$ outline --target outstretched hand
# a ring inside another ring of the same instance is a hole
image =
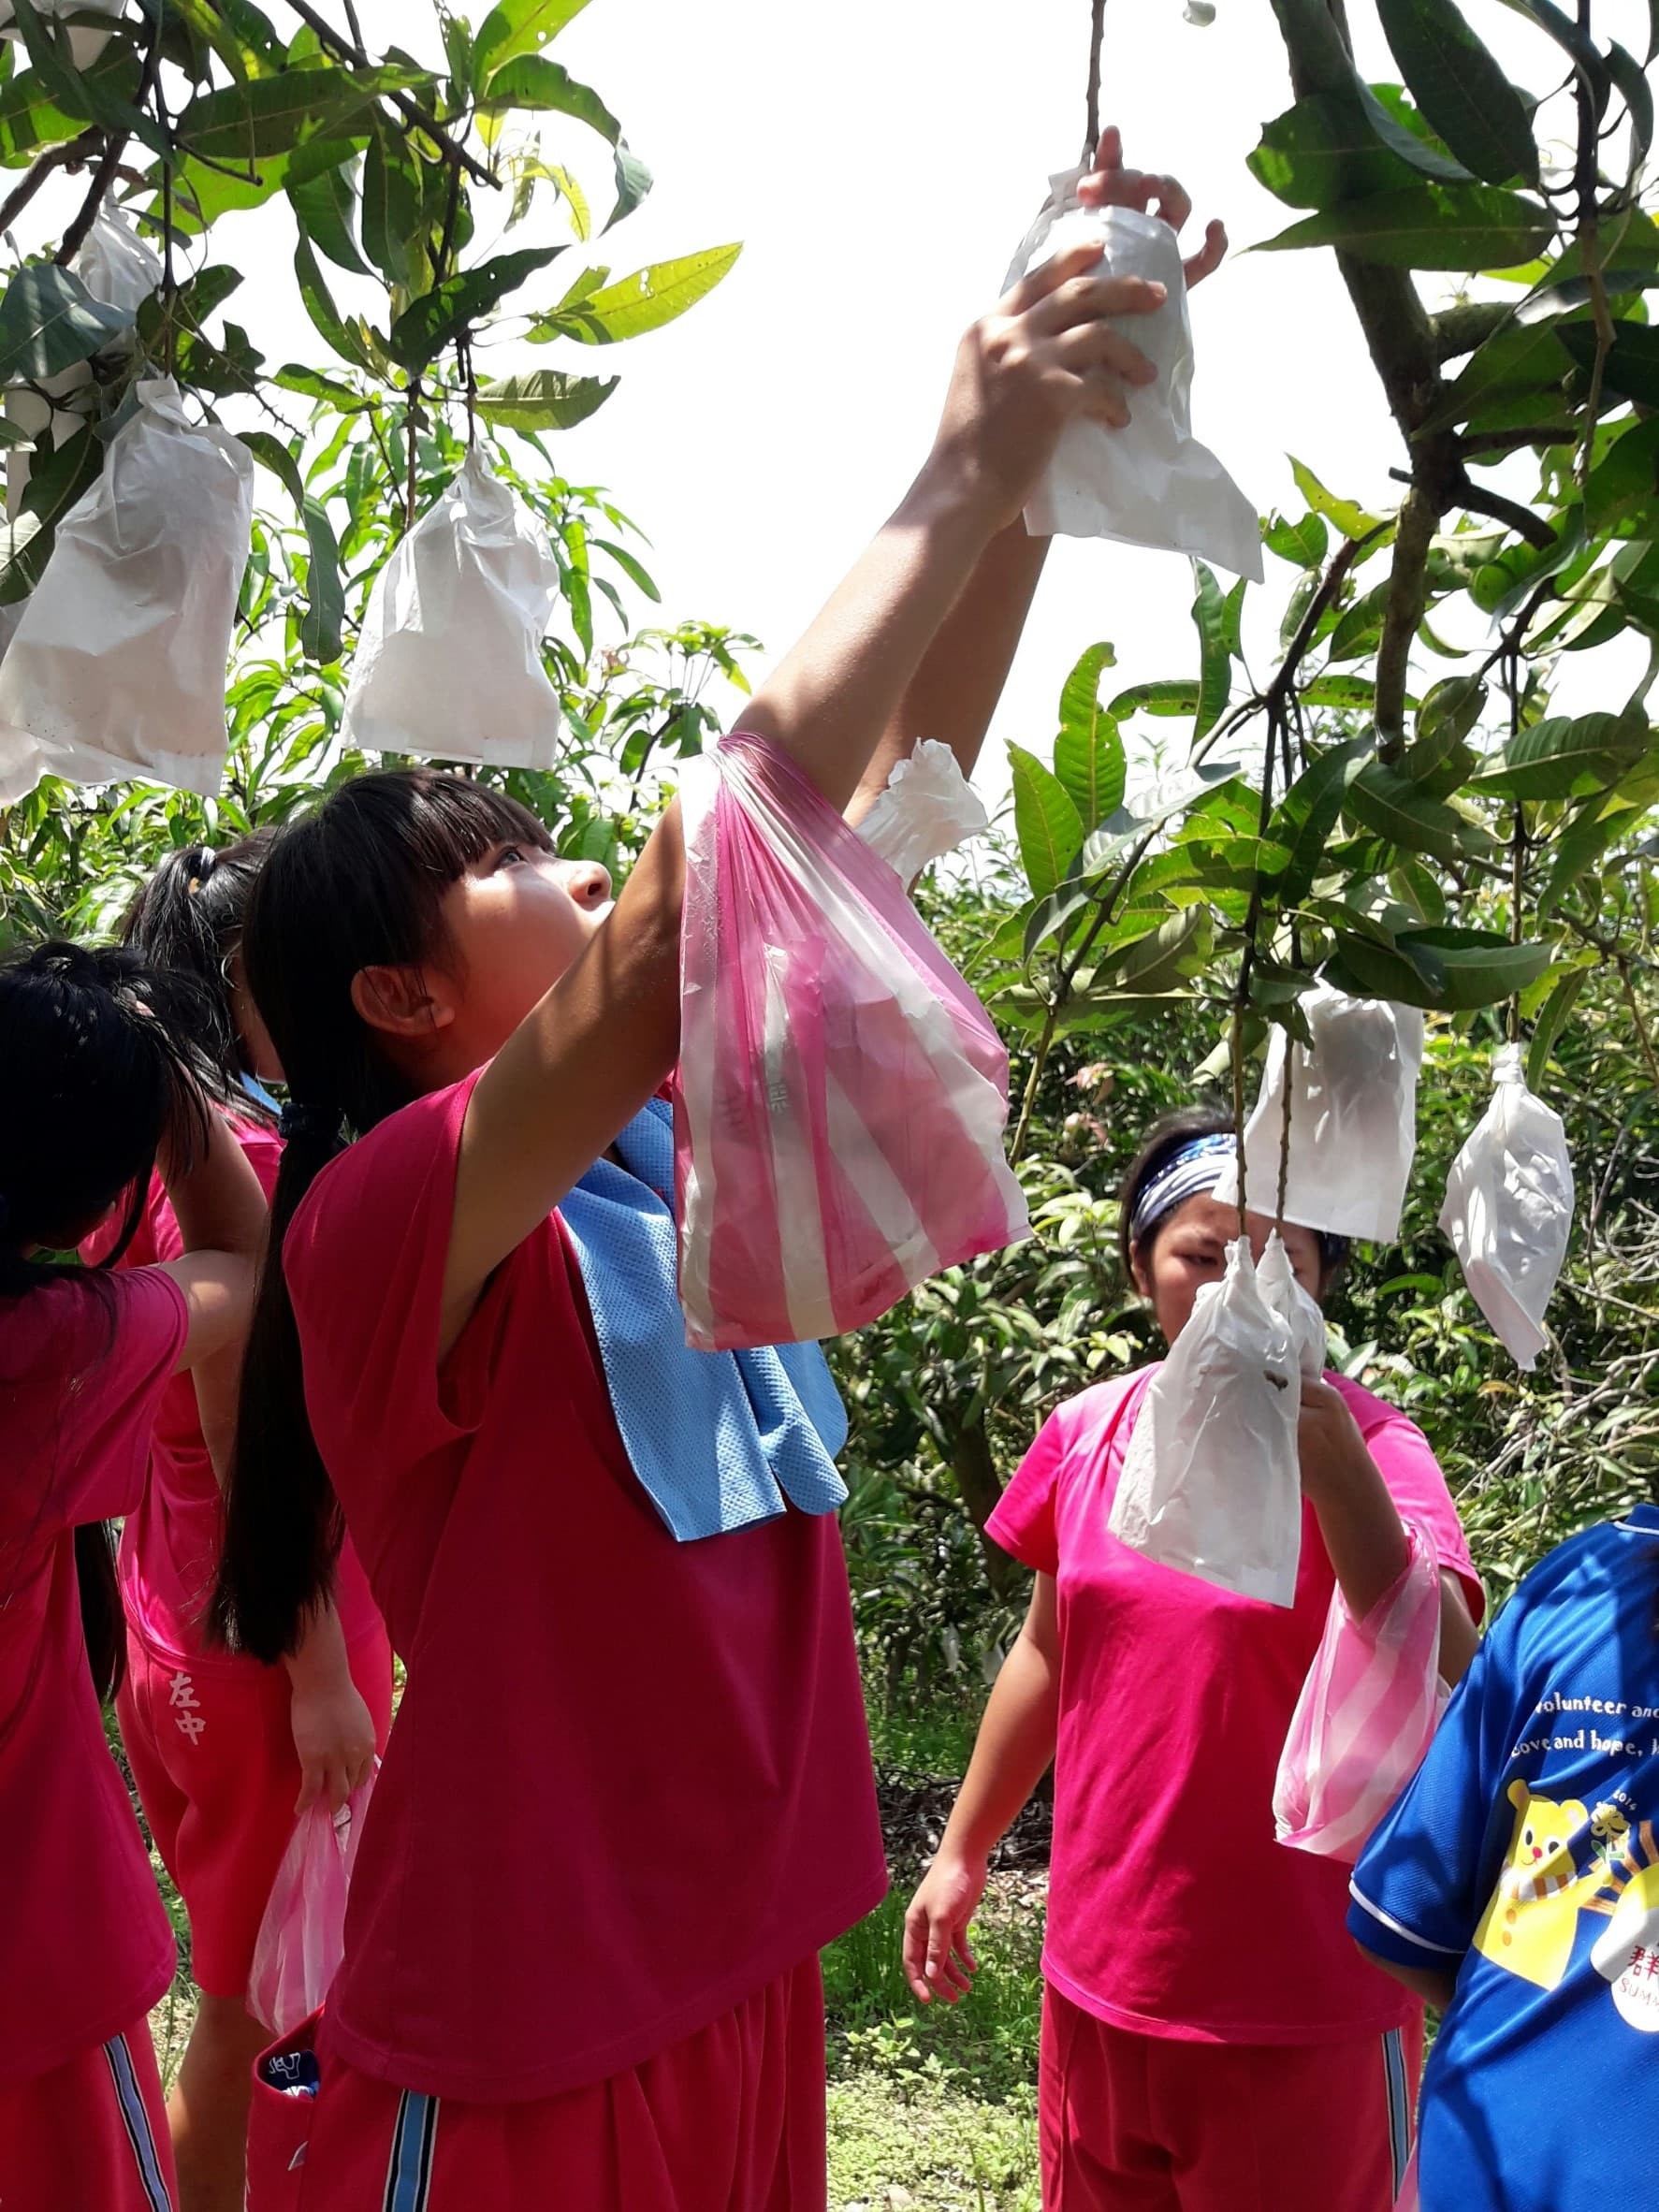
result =
[[[1179,234],[1191,216],[1191,199],[1176,177],[1125,167],[1121,132],[1115,124],[1102,130],[1092,169],[1078,182],[1078,197],[1084,207],[1123,206],[1156,214]],[[1215,271],[1227,253],[1228,241],[1224,224],[1215,219],[1207,226],[1203,246],[1183,261],[1188,289]]]

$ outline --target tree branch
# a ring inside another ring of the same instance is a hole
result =
[[[386,95],[404,119],[427,134],[442,150],[448,162],[462,167],[477,182],[500,190],[502,181],[467,151],[427,109],[406,93],[394,91]],[[305,0],[288,0],[289,7],[339,57],[365,68],[373,66],[372,59],[359,42],[335,29]]]
[[[1559,425],[1535,424],[1511,429],[1480,432],[1465,432],[1459,440],[1461,450],[1468,458],[1483,455],[1502,456],[1529,446],[1542,447],[1571,443],[1574,433]]]
[[[1529,508],[1487,487],[1477,487],[1466,479],[1459,502],[1468,511],[1505,523],[1536,549],[1547,552],[1559,543],[1555,531]]]
[[[124,130],[109,136],[81,206],[61,240],[52,260],[59,266],[67,268],[80,249],[100,210],[132,134]],[[155,92],[161,58],[162,14],[159,7],[148,20],[148,40],[134,105],[141,111]],[[164,178],[170,173],[170,156],[164,156]]]
[[[1378,648],[1375,719],[1379,760],[1390,766],[1398,763],[1405,746],[1404,713],[1410,649],[1427,608],[1427,560],[1439,515],[1416,484],[1401,507],[1387,604]]]
[[[73,139],[45,151],[0,205],[0,235],[8,229],[51,174],[60,168],[76,169],[99,151],[105,142],[102,130],[91,127]]]
[[[1431,320],[1435,358],[1440,365],[1472,352],[1512,321],[1516,311],[1512,302],[1467,302],[1444,310]]]

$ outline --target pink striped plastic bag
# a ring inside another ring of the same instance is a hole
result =
[[[1278,1768],[1273,1802],[1276,1840],[1293,1848],[1354,1864],[1376,1824],[1415,1773],[1428,1746],[1448,1694],[1438,1674],[1441,1593],[1436,1548],[1429,1531],[1407,1521],[1410,1558],[1404,1572],[1361,1622],[1353,1618],[1339,1584],[1333,1592],[1321,1642],[1300,1695]]]
[[[680,1292],[688,1343],[698,1349],[735,1349],[826,1337],[872,1322],[930,1274],[1028,1234],[1026,1201],[1004,1157],[1008,1056],[985,1011],[925,929],[895,870],[874,853],[783,752],[740,732],[687,765],[679,787],[687,867],[681,949],[682,1038],[675,1097]]]

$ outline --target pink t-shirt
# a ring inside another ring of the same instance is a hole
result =
[[[1305,1506],[1296,1604],[1290,1609],[1235,1595],[1131,1551],[1106,1526],[1130,1432],[1152,1370],[1096,1387],[1060,1407],[1044,1426],[987,1524],[990,1535],[1023,1563],[1056,1579],[1061,1672],[1045,1976],[1078,2006],[1121,2028],[1167,2038],[1248,2044],[1304,2044],[1386,2031],[1411,2017],[1414,2001],[1361,1958],[1346,1929],[1348,1868],[1276,1843],[1272,1805],[1275,1771],[1298,1696],[1324,1628],[1334,1579],[1312,1506]],[[1334,1375],[1399,1510],[1433,1531],[1442,1565],[1462,1575],[1477,1615],[1483,1601],[1447,1484],[1424,1435],[1410,1420],[1355,1384]]]
[[[186,1659],[194,1671],[241,1670],[251,1663],[208,1642],[201,1626],[214,1580],[223,1535],[222,1494],[201,1429],[194,1383],[189,1374],[179,1374],[164,1392],[153,1432],[148,1479],[139,1507],[125,1521],[118,1559],[124,1614],[138,1640],[161,1660]],[[128,1269],[180,1258],[184,1244],[160,1176],[153,1178],[142,1216],[118,1268]],[[379,1632],[378,1615],[361,1565],[349,1540],[341,1550],[334,1599],[348,1647]],[[283,1146],[274,1132],[259,1124],[237,1124],[234,1132],[269,1199],[274,1188]],[[83,1245],[83,1258],[95,1259],[115,1241],[111,1227]]]
[[[109,1278],[103,1293],[68,1276],[0,1305],[0,2080],[28,2080],[134,2025],[164,1992],[174,1973],[175,1943],[124,1783],[107,1745],[83,1640],[74,1549],[75,1527],[132,1511],[141,1494],[150,1426],[185,1336],[185,1300],[168,1277],[153,1271]]]
[[[835,1520],[794,1514],[704,1542],[675,1543],[631,1470],[616,1426],[572,1248],[554,1213],[503,1262],[440,1373],[436,1346],[458,1143],[471,1080],[399,1111],[326,1168],[291,1225],[284,1249],[315,1435],[408,1679],[355,1869],[343,1967],[330,1998],[331,2046],[360,2070],[417,2092],[500,2103],[547,2097],[629,2068],[702,2027],[844,1930],[876,1904],[886,1886],[843,1555]]]

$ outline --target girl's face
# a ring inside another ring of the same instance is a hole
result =
[[[1162,1221],[1134,1255],[1133,1271],[1137,1286],[1149,1302],[1165,1340],[1171,1346],[1188,1321],[1200,1288],[1221,1279],[1225,1271],[1226,1248],[1239,1234],[1237,1207],[1220,1204],[1209,1194],[1200,1194],[1185,1201]],[[1281,1233],[1295,1278],[1317,1302],[1321,1291],[1320,1250],[1315,1231],[1298,1225],[1286,1224]],[[1249,1211],[1245,1218],[1254,1259],[1259,1262],[1273,1225],[1272,1217]]]
[[[534,845],[504,842],[493,845],[449,888],[443,904],[454,973],[429,978],[430,987],[446,1018],[445,1059],[462,1061],[458,1073],[482,1064],[496,1053],[537,1003],[570,968],[611,909],[611,878],[598,862],[568,862]]]

